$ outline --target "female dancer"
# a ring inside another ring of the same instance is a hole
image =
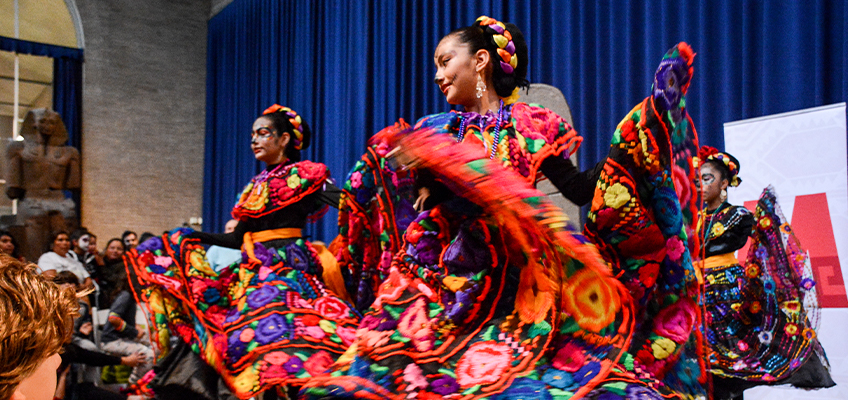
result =
[[[705,330],[709,347],[708,358],[713,378],[715,400],[740,399],[745,389],[764,384],[776,385],[787,384],[807,389],[835,386],[828,371],[826,355],[816,338],[810,314],[816,305],[808,292],[814,285],[809,268],[805,268],[807,259],[775,201],[773,189],[768,187],[763,193],[753,214],[743,207],[729,204],[726,200],[726,188],[740,185],[740,163],[734,156],[706,146],[699,152],[701,179],[695,182],[701,185],[705,209],[701,211],[697,231],[703,244],[704,253],[703,264],[706,309]],[[745,245],[750,236],[752,240],[746,263],[740,264],[733,253]]]
[[[233,233],[211,234],[179,229],[141,244],[130,258],[132,279],[140,285],[135,295],[150,306],[161,351],[167,348],[169,330],[176,333],[216,370],[237,397],[245,399],[271,388],[289,385],[298,386],[324,371],[352,343],[359,315],[322,282],[322,268],[315,248],[302,238],[301,231],[309,217],[318,214],[329,205],[338,206],[338,189],[328,183],[329,172],[324,165],[300,159],[300,151],[309,144],[310,130],[299,115],[289,108],[273,105],[255,120],[251,135],[251,146],[257,159],[267,164],[267,168],[250,181],[233,210],[233,217],[240,220]],[[243,259],[218,274],[209,267],[202,243],[243,249]]]
[[[464,112],[451,112],[423,117],[412,130],[388,128],[374,139],[374,146],[353,172],[346,186],[352,213],[341,218],[351,239],[365,228],[370,238],[398,235],[381,242],[383,280],[376,289],[375,300],[365,312],[354,343],[330,376],[314,378],[303,388],[306,394],[316,397],[345,397],[434,399],[452,395],[472,398],[520,396],[538,398],[585,393],[604,377],[628,339],[631,324],[628,293],[608,272],[594,248],[569,230],[564,213],[532,186],[546,171],[558,171],[581,141],[574,130],[559,116],[543,108],[516,102],[519,87],[526,85],[527,47],[517,26],[482,16],[471,26],[454,31],[443,38],[435,51],[436,81],[449,103],[464,106]],[[401,220],[414,212],[395,200],[412,198],[400,179],[379,160],[393,149],[399,160],[416,170],[405,176],[419,188],[418,213],[411,222]],[[579,173],[546,175],[568,198],[575,198],[586,185],[570,185]],[[376,214],[367,209],[368,199],[378,195],[383,208]],[[407,208],[402,214],[386,209],[397,205]],[[394,243],[400,243],[394,253],[386,255]],[[588,181],[589,195],[595,182]],[[368,216],[379,222],[369,225]],[[380,186],[393,188],[388,194]]]

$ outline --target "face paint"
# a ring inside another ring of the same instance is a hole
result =
[[[90,241],[90,236],[88,235],[82,235],[78,240],[78,246],[83,249],[87,249],[89,247]]]

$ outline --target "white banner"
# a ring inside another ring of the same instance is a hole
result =
[[[831,374],[837,386],[830,389],[809,392],[789,387],[759,387],[745,392],[745,399],[773,399],[778,397],[782,400],[805,399],[848,399],[848,298],[845,284],[848,280],[848,151],[846,147],[846,104],[833,105],[724,124],[725,149],[740,161],[741,187],[728,189],[729,202],[733,204],[745,204],[752,209],[762,190],[770,184],[775,187],[778,202],[805,250],[809,252],[814,275],[817,283],[816,290],[822,310],[820,326],[817,333],[831,363]]]

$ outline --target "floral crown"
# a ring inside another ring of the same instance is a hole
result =
[[[483,29],[485,33],[491,35],[493,40],[497,47],[497,53],[500,57],[499,64],[503,72],[509,75],[513,74],[518,64],[518,58],[515,45],[512,39],[512,35],[506,28],[505,24],[493,18],[485,16],[480,16],[472,26],[478,26]],[[513,103],[518,97],[518,88],[515,88],[512,94],[503,101],[507,104]]]
[[[302,118],[296,112],[288,107],[281,106],[277,104],[275,104],[263,111],[262,115],[268,115],[276,112],[285,113],[288,117],[288,119],[294,130],[292,133],[293,134],[294,148],[297,150],[302,150],[303,140]]]
[[[716,148],[708,146],[702,146],[698,152],[699,165],[706,161],[713,160],[717,161],[726,166],[730,174],[729,179],[729,184],[732,188],[741,185],[742,179],[738,177],[740,166],[739,161],[733,156],[728,153],[718,151]]]

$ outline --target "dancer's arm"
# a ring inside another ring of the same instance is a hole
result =
[[[246,229],[243,222],[240,221],[236,226],[234,231],[229,233],[211,233],[195,231],[186,237],[200,239],[201,243],[206,244],[235,249],[240,249],[243,242]]]
[[[322,205],[327,205],[334,208],[338,209],[342,192],[342,190],[333,184],[328,181],[324,185],[323,189],[318,192],[317,202]]]
[[[541,167],[541,171],[560,192],[569,200],[579,206],[587,205],[593,198],[596,185],[605,162],[606,158],[602,160],[591,169],[581,172],[569,159],[557,156],[550,156],[543,160]]]

